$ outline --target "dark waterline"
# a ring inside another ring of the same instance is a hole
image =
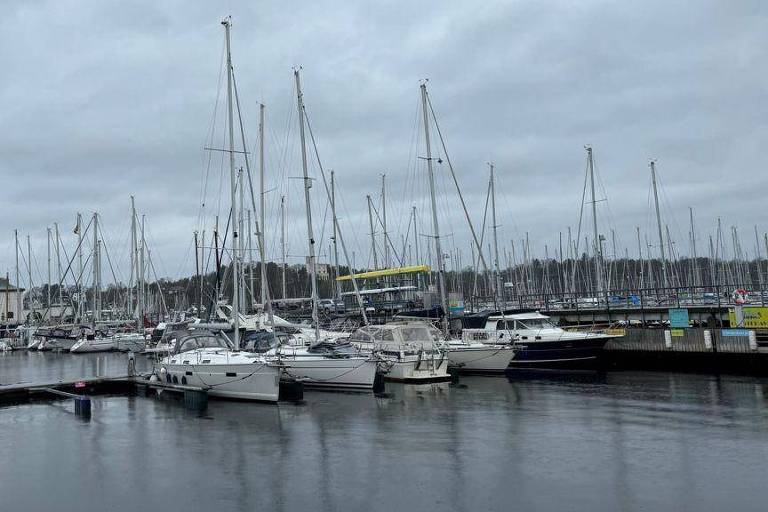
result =
[[[304,405],[282,404],[278,406],[212,401],[203,417],[187,411],[174,400],[137,397],[94,397],[92,419],[87,423],[76,418],[66,400],[0,408],[0,511],[244,510],[329,511],[513,510],[674,511],[765,510],[768,494],[765,483],[768,455],[768,380],[749,377],[616,372],[603,375],[587,374],[538,379],[463,377],[458,385],[387,386],[387,396],[306,392]],[[125,373],[125,354],[0,354],[0,382],[41,381]]]

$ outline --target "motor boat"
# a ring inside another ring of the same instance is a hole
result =
[[[229,341],[223,334],[200,330],[195,330],[182,335],[174,337],[174,345],[169,355],[160,361],[156,374],[160,380],[169,383],[193,386],[206,390],[210,396],[225,398],[261,401],[274,403],[278,401],[283,368],[279,362],[267,358],[262,354],[233,349]]]
[[[462,339],[467,342],[476,342],[492,344],[511,344],[518,350],[510,364],[510,368],[545,368],[549,369],[568,368],[577,368],[593,364],[607,342],[618,336],[600,333],[571,331],[567,331],[553,324],[548,317],[535,310],[513,310],[501,312],[489,312],[465,316]]]
[[[347,389],[370,390],[375,388],[378,360],[370,353],[364,353],[358,348],[348,343],[340,344],[330,341],[321,342],[311,346],[305,345],[303,340],[284,334],[279,331],[263,330],[259,331],[244,332],[243,341],[244,350],[262,354],[267,358],[277,360],[284,366],[286,374],[308,387],[330,389]]]
[[[379,367],[387,381],[420,382],[446,380],[450,378],[447,372],[448,364],[447,352],[441,348],[440,344],[433,336],[426,324],[419,322],[393,323],[385,325],[366,326],[356,330],[349,338],[349,342],[363,351],[372,353],[379,357]]]
[[[516,347],[511,344],[490,344],[456,338],[445,339],[442,333],[434,324],[425,322],[434,339],[440,343],[441,347],[447,354],[449,362],[449,367],[461,373],[473,373],[477,374],[494,373],[504,373],[507,369],[516,352]]]

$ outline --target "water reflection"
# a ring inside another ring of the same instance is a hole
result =
[[[760,470],[768,453],[765,380],[747,377],[626,372],[538,376],[466,377],[458,382],[414,386],[388,383],[385,395],[306,392],[304,404],[259,405],[212,400],[204,414],[186,411],[179,400],[138,397],[95,397],[91,423],[80,423],[63,402],[0,408],[0,459],[15,462],[0,466],[0,491],[4,510],[97,511],[109,502],[111,510],[329,510],[563,510],[759,510],[768,496]],[[0,381],[22,376],[28,380],[81,377],[77,372],[124,372],[124,355],[21,354],[0,358]]]

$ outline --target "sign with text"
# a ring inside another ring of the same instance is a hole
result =
[[[685,331],[684,329],[680,329],[674,328],[676,329],[671,329],[670,332],[672,337],[684,337],[685,335]]]
[[[734,308],[729,308],[729,319],[731,327],[741,327],[755,329],[768,329],[768,307],[750,306],[742,306],[743,318],[743,325],[739,325],[737,318],[736,312]]]
[[[748,337],[750,331],[747,329],[722,329],[720,334],[724,337]]]
[[[671,328],[689,328],[689,318],[688,309],[682,308],[672,308],[668,310],[669,321]]]

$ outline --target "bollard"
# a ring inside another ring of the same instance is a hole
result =
[[[127,367],[128,376],[131,377],[135,376],[135,355],[133,351],[129,350],[128,353],[128,369]]]
[[[74,398],[74,411],[76,415],[81,416],[88,419],[91,415],[91,402],[89,397],[85,396],[78,396]]]
[[[373,388],[373,393],[378,394],[385,392],[385,379],[383,374],[377,372],[374,379]]]
[[[751,351],[756,352],[758,349],[756,334],[754,330],[750,330],[748,335],[749,347]]]

